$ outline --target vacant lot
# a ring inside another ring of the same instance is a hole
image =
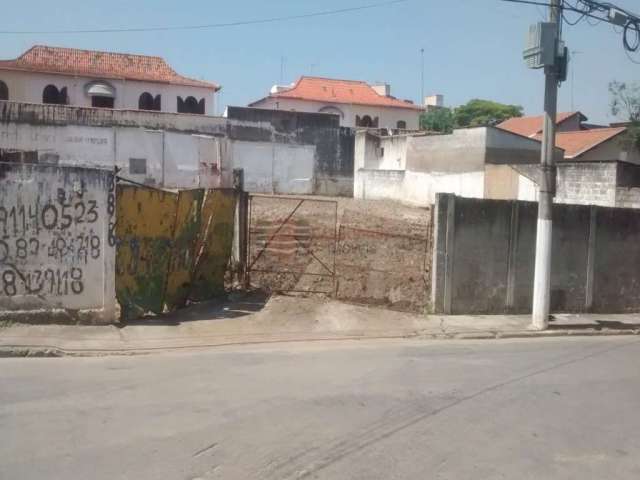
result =
[[[346,301],[385,306],[402,310],[419,311],[425,309],[430,277],[430,210],[410,207],[387,201],[366,201],[343,198],[307,197],[271,197],[253,196],[251,209],[250,263],[253,263],[251,276],[252,284],[275,291],[294,291],[329,294]]]

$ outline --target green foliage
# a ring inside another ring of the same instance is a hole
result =
[[[454,122],[454,118],[451,109],[447,108],[437,108],[424,113],[420,116],[420,129],[436,132],[449,133],[453,132]]]
[[[507,119],[515,117],[521,117],[524,109],[520,106],[503,104],[493,101],[478,99],[472,99],[466,104],[455,109],[454,116],[455,127],[472,127],[496,125]]]
[[[624,118],[631,123],[623,140],[623,145],[627,148],[632,147],[640,150],[640,83],[634,83],[628,84],[625,82],[611,81],[609,86],[611,113],[615,116]]]
[[[636,83],[628,84],[624,82],[612,81],[609,85],[609,90],[611,98],[611,111],[614,116],[623,116],[631,122],[640,123],[640,84]]]

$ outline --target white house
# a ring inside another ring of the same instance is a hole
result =
[[[268,96],[252,103],[248,106],[266,109],[338,114],[341,126],[417,130],[419,126],[419,117],[425,108],[410,101],[398,99],[390,95],[390,86],[386,84],[372,86],[363,81],[343,80],[304,76],[289,87],[274,86]]]
[[[178,74],[160,57],[43,46],[34,46],[14,60],[0,60],[0,100],[33,103],[58,104],[86,107],[94,107],[213,115],[215,111],[215,94],[221,87],[213,83],[192,79]]]
[[[357,132],[354,159],[354,197],[362,199],[390,199],[419,206],[427,206],[434,203],[436,193],[453,193],[460,196],[474,198],[536,200],[537,166],[539,162],[541,144],[539,140],[529,138],[493,127],[477,127],[457,130],[447,135],[408,134],[394,135],[379,135],[365,131]],[[558,161],[563,158],[563,150],[556,148],[555,156]]]

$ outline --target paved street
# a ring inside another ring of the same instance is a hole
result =
[[[0,360],[0,479],[13,479],[267,479],[312,478],[325,479],[631,479],[640,477],[640,342],[637,337],[602,337],[488,341],[387,341],[291,344],[222,348],[208,351],[128,357],[24,359]]]

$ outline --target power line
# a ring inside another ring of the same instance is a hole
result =
[[[45,34],[83,34],[106,33],[122,33],[145,32],[192,30],[198,30],[223,28],[250,25],[274,23],[302,19],[336,15],[353,12],[389,6],[409,2],[413,0],[391,0],[354,7],[320,11],[302,14],[267,18],[252,20],[210,24],[193,25],[171,26],[138,27],[124,28],[91,29],[53,30],[46,31],[0,30],[0,34],[26,35]]]
[[[631,61],[638,63],[628,54],[640,51],[640,17],[623,8],[608,2],[601,2],[593,0],[574,0],[574,5],[567,0],[562,0],[560,8],[563,21],[569,25],[574,26],[585,20],[589,25],[594,26],[598,23],[603,22],[622,28],[622,35],[623,45],[625,52]],[[534,0],[500,0],[505,2],[529,5],[552,7],[554,6],[550,3]],[[576,12],[581,15],[576,19],[571,21],[565,14],[566,11]],[[589,19],[595,19],[597,23],[593,24]]]

